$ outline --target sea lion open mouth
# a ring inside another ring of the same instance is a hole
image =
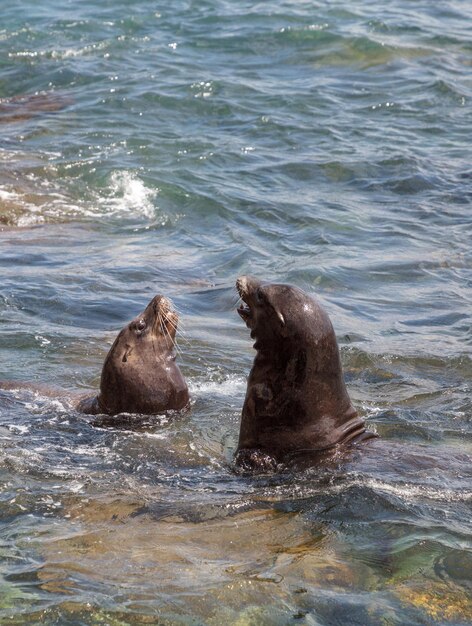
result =
[[[243,276],[237,279],[236,284],[236,288],[240,297],[242,302],[237,309],[237,312],[249,328],[253,328],[255,321],[255,314],[258,302],[261,298],[257,296],[262,283],[253,277]]]
[[[243,320],[247,322],[251,316],[251,309],[245,302],[238,307],[237,311]]]
[[[274,337],[274,331],[277,333],[280,329],[285,326],[285,317],[277,303],[277,300],[272,297],[273,285],[267,284],[251,276],[243,276],[237,279],[236,286],[237,290],[243,303],[236,310],[251,331],[251,337],[261,339],[265,336],[270,342]],[[268,318],[275,318],[272,322],[268,322]],[[254,347],[263,346],[263,342],[258,344]],[[279,285],[278,287],[283,288],[287,286]]]

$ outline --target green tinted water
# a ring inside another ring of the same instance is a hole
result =
[[[472,293],[470,127],[471,10],[466,2],[406,2],[315,3],[139,2],[21,3],[3,8],[0,29],[0,266],[0,379],[26,381],[67,390],[55,399],[44,393],[0,391],[1,623],[96,624],[459,624],[471,622],[471,316]],[[293,283],[317,294],[334,320],[352,401],[383,439],[330,466],[260,478],[237,477],[231,469],[247,375],[253,355],[249,335],[235,313],[235,278],[242,272]],[[172,297],[181,314],[180,364],[193,394],[192,412],[173,420],[159,418],[135,431],[95,428],[72,409],[66,393],[97,388],[102,361],[116,333],[158,292]]]

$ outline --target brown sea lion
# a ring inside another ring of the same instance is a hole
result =
[[[78,410],[87,414],[102,414],[115,415],[121,413],[156,414],[169,410],[182,410],[190,403],[187,385],[175,361],[176,355],[174,350],[178,319],[178,315],[172,308],[170,301],[162,295],[156,295],[147,306],[143,312],[121,330],[113,344],[105,360],[101,374],[100,393],[95,397],[82,399],[77,406]]]
[[[237,281],[236,286],[243,303],[237,311],[251,331],[257,353],[249,376],[242,414],[238,446],[235,459],[236,464],[246,470],[274,470],[278,463],[293,455],[305,452],[312,455],[325,452],[342,443],[357,441],[375,436],[366,430],[364,421],[353,407],[345,386],[337,341],[330,319],[318,302],[298,288],[283,284],[266,284],[252,277],[242,276]]]
[[[41,114],[59,111],[72,103],[70,98],[62,94],[58,94],[54,92],[36,92],[38,93],[17,95],[12,97],[0,98],[0,123],[11,123],[24,121]]]

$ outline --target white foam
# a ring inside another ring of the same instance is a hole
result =
[[[229,396],[233,396],[236,394],[243,394],[246,387],[246,379],[247,378],[233,374],[229,374],[225,379],[216,381],[215,380],[193,381],[189,381],[189,389],[192,394],[196,396],[210,394],[210,395]]]
[[[10,431],[18,433],[23,435],[24,434],[28,433],[30,431],[30,427],[26,425],[9,425],[8,427]]]
[[[472,501],[472,491],[463,489],[459,490],[444,489],[431,487],[423,484],[419,485],[408,483],[403,484],[387,483],[374,478],[363,479],[359,478],[349,482],[349,486],[355,485],[357,486],[368,487],[376,491],[388,493],[401,497],[404,500],[411,501],[420,498],[425,498],[438,501],[457,502],[467,502]],[[346,488],[346,484],[338,488],[334,487],[334,491],[344,491]]]
[[[51,341],[41,335],[35,335],[35,340],[39,342],[41,346],[45,346],[51,344]]]
[[[159,190],[154,190],[147,187],[141,179],[135,174],[126,170],[121,171],[115,171],[110,174],[109,181],[109,187],[110,195],[102,199],[100,203],[108,205],[112,213],[135,213],[140,214],[150,219],[155,218],[155,210],[153,201]]]
[[[36,414],[41,414],[48,413],[52,410],[61,414],[68,414],[70,411],[69,403],[66,399],[62,400],[58,398],[52,398],[44,394],[39,391],[26,389],[25,391],[32,393],[34,397],[34,401],[24,401],[23,403],[26,409]],[[56,418],[52,418],[50,421],[54,420]]]
[[[0,199],[6,201],[6,200],[10,200],[12,201],[17,198],[17,194],[14,193],[5,189],[0,188]]]
[[[421,484],[386,482],[379,479],[346,474],[342,483],[328,486],[316,484],[312,486],[306,483],[297,485],[292,483],[289,487],[289,496],[305,498],[314,496],[331,494],[338,495],[346,492],[354,487],[367,488],[377,493],[391,494],[406,502],[415,504],[420,500],[431,500],[437,502],[472,502],[472,490],[460,489],[439,488]],[[287,485],[275,487],[272,492],[279,500],[287,497]]]
[[[33,166],[44,167],[44,155],[33,162],[31,157],[20,152],[0,150],[0,161],[6,165],[7,170],[0,182],[0,201],[5,204],[4,213],[18,226],[27,227],[50,220],[54,221],[79,217],[104,218],[111,216],[134,216],[143,217],[153,221],[159,218],[162,225],[167,224],[168,216],[159,213],[155,205],[155,199],[159,192],[157,188],[149,188],[135,171],[123,170],[114,170],[109,174],[106,187],[98,191],[96,187],[78,201],[69,194],[67,189],[62,187],[57,168],[51,163],[47,163],[44,176],[29,170]],[[26,169],[21,179],[16,172],[8,172],[13,166]],[[49,158],[56,158],[61,155],[49,153]],[[104,146],[103,151],[105,155],[111,149]],[[92,166],[98,154],[90,160]]]
[[[168,438],[168,437],[167,433],[160,433],[148,432],[144,431],[145,432],[139,434],[142,436],[143,434],[145,438],[154,439],[164,440]],[[134,434],[133,430],[128,432],[130,432]],[[161,425],[163,424],[158,424]]]
[[[364,412],[366,416],[375,416],[384,411],[386,409],[379,406],[371,406],[363,403],[362,406],[363,412]]]
[[[28,50],[20,50],[9,52],[8,57],[13,59],[20,58],[50,58],[56,60],[60,60],[69,58],[86,56],[108,48],[109,44],[107,41],[103,41],[77,48],[52,49],[48,48],[34,51]]]

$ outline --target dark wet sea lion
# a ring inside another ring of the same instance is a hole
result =
[[[175,361],[175,339],[178,321],[178,315],[172,308],[170,301],[163,296],[158,295],[153,298],[144,311],[120,331],[105,360],[101,376],[100,391],[98,396],[81,400],[77,407],[79,411],[89,414],[102,414],[115,415],[121,413],[158,414],[168,410],[181,410],[189,404],[189,397],[187,385]]]
[[[71,99],[63,94],[59,94],[54,92],[36,92],[38,93],[17,95],[12,97],[0,98],[0,123],[10,123],[24,121],[43,113],[49,113],[59,111],[72,103]]]
[[[189,397],[187,385],[176,363],[175,343],[178,321],[178,315],[173,309],[169,300],[160,294],[152,299],[143,312],[121,330],[108,353],[102,369],[99,395],[91,397],[78,396],[76,392],[71,399],[70,393],[42,385],[11,381],[0,381],[0,389],[11,390],[23,390],[48,397],[63,398],[69,405],[86,414],[114,416],[121,413],[154,415],[168,411],[185,409],[189,403]],[[114,424],[117,420],[109,422],[102,419],[101,424]]]
[[[247,390],[242,413],[239,441],[235,459],[237,465],[244,469],[260,470],[275,469],[276,465],[291,455],[306,452],[310,454],[323,453],[342,444],[376,436],[366,430],[364,421],[353,407],[345,386],[337,341],[330,319],[318,302],[298,288],[283,284],[266,284],[252,277],[243,276],[237,280],[236,287],[244,303],[237,311],[251,331],[257,353],[248,379]]]

